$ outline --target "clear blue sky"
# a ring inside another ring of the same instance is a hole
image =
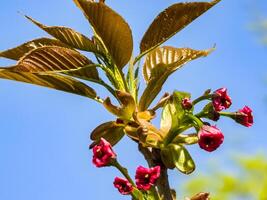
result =
[[[91,165],[91,153],[88,149],[90,131],[99,124],[114,119],[100,105],[85,98],[40,87],[3,80],[0,80],[0,115],[1,129],[0,152],[0,199],[7,200],[85,200],[128,199],[119,195],[112,185],[113,179],[120,174],[113,169],[97,169]],[[255,16],[255,12],[260,8],[267,7],[266,2],[259,0],[258,8],[253,0],[234,1],[230,0],[223,1],[173,38],[166,44],[178,47],[191,47],[197,49],[205,49],[217,44],[217,50],[208,57],[193,62],[189,64],[170,78],[164,89],[168,91],[175,89],[192,92],[194,97],[201,94],[207,88],[215,89],[224,86],[228,88],[234,102],[232,111],[247,105],[253,107],[255,118],[255,126],[249,129],[239,126],[228,120],[222,120],[218,124],[225,134],[225,143],[219,150],[211,154],[202,151],[196,146],[190,149],[198,167],[196,173],[204,169],[209,159],[214,158],[224,163],[230,162],[228,157],[233,153],[252,153],[260,150],[266,152],[267,140],[265,127],[266,123],[267,106],[264,101],[267,94],[264,80],[266,80],[267,50],[258,41],[257,35],[250,31],[249,27]],[[23,18],[17,11],[27,14],[47,25],[63,25],[71,27],[83,33],[91,35],[88,24],[71,0],[49,0],[43,1],[29,0],[25,1],[17,0],[10,0],[1,2],[0,15],[1,22],[0,41],[0,49],[3,50],[17,45],[31,39],[44,36],[43,32]],[[147,27],[158,12],[178,1],[170,0],[130,0],[126,1],[106,0],[107,4],[122,14],[132,27],[135,43],[135,52],[138,53],[138,43]],[[144,164],[143,158],[137,154],[136,146],[125,138],[121,144],[115,147],[121,162],[129,168],[132,176],[137,165]],[[171,172],[171,182],[173,187],[178,188],[183,177],[177,172]],[[0,66],[7,66],[13,63],[8,60],[0,59]],[[100,94],[105,95],[101,90]]]

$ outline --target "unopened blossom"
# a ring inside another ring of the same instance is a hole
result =
[[[93,148],[93,161],[92,159],[93,164],[97,167],[101,167],[108,166],[110,164],[111,160],[112,159],[116,158],[116,155],[113,150],[109,142],[102,138],[101,139],[98,145],[95,145]]]
[[[192,107],[192,103],[190,99],[188,98],[184,98],[182,101],[182,107],[187,110],[190,110]]]
[[[230,97],[227,93],[227,89],[225,88],[221,88],[217,90],[216,90],[213,95],[212,99],[212,103],[214,107],[215,111],[217,111],[218,112],[228,108],[232,105],[232,101]]]
[[[116,177],[113,183],[115,188],[117,188],[120,193],[124,195],[128,195],[131,194],[132,190],[133,192],[133,187],[132,185],[127,179]]]
[[[200,148],[201,148],[209,152],[211,152],[215,150],[222,144],[224,140],[224,136],[220,130],[215,126],[213,126],[203,125],[201,129],[200,129],[198,133],[199,140],[198,144],[199,143]]]
[[[245,108],[239,110],[236,114],[235,121],[247,127],[251,127],[253,125],[253,121],[254,121],[252,113],[252,109],[247,106],[243,107]]]
[[[140,166],[139,166],[136,171],[135,179],[136,181],[137,188],[141,190],[149,190],[155,183],[160,176],[160,166],[153,167],[151,168],[147,168]]]

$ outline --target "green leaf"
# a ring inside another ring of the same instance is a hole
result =
[[[198,143],[199,139],[197,134],[189,134],[185,135],[183,134],[179,134],[172,142],[176,144],[181,144],[192,145]]]
[[[191,96],[190,94],[185,92],[181,92],[175,91],[166,104],[163,108],[161,120],[161,130],[167,133],[176,129],[180,126],[181,126],[182,121],[184,118],[185,111],[183,107],[182,106],[182,100],[185,98],[189,98],[189,100]]]
[[[158,46],[170,38],[189,24],[197,18],[219,2],[221,0],[214,0],[211,2],[200,2],[178,3],[173,5],[168,8],[159,14],[152,23],[146,32],[142,40],[140,45],[140,49],[141,53],[145,53]]]
[[[124,130],[123,132],[124,127],[122,126],[117,125],[115,122],[111,121],[109,122],[107,122],[100,125],[93,130],[90,136],[90,137],[93,141],[97,142],[102,138],[106,139],[112,146],[116,145],[122,138],[124,135]]]
[[[16,72],[45,73],[53,72],[53,73],[57,72],[61,72],[75,70],[85,67],[92,66],[91,70],[94,70],[97,74],[94,63],[84,56],[78,52],[74,50],[68,48],[52,46],[48,46],[46,47],[42,47],[35,49],[31,51],[19,60],[16,66],[9,68],[9,70]]]
[[[162,113],[160,125],[161,128],[160,128],[163,132],[167,133],[172,129],[176,128],[179,125],[177,117],[177,110],[175,104],[172,102],[168,102],[163,108]]]
[[[50,88],[80,95],[91,98],[97,100],[98,98],[95,91],[91,88],[81,82],[78,81],[70,77],[62,76],[64,75],[52,74],[46,75],[34,74],[26,72],[14,72],[7,68],[8,69],[0,69],[0,78],[18,81],[33,84]]]
[[[175,164],[174,163],[171,149],[167,147],[166,147],[162,149],[161,149],[160,153],[161,157],[161,159],[166,167],[169,169],[173,169],[175,168]]]
[[[0,52],[0,57],[9,58],[9,59],[18,60],[22,57],[27,53],[37,48],[47,46],[52,46],[67,47],[67,46],[58,40],[54,39],[46,38],[39,38],[25,43],[21,45],[11,49],[9,49],[5,51]]]
[[[187,150],[181,145],[173,144],[169,144],[168,147],[171,153],[174,164],[176,168],[180,171],[185,174],[189,174],[193,172],[195,169],[195,164],[192,158]]]
[[[133,42],[131,30],[129,26],[122,17],[110,8],[101,2],[98,3],[85,0],[76,0],[87,18],[94,29],[94,30],[100,37],[105,45],[118,68],[122,69],[126,65],[130,59],[132,54],[133,48]]]
[[[70,28],[58,26],[46,26],[40,23],[28,16],[24,16],[28,19],[43,30],[52,36],[56,38],[65,44],[69,45],[70,47],[75,48],[81,50],[97,53],[101,54],[100,53],[95,44],[88,38],[82,34]]]
[[[147,86],[141,97],[139,105],[141,111],[146,110],[161,90],[163,85],[169,76],[178,69],[188,62],[203,56],[207,56],[213,49],[203,51],[195,50],[188,48],[161,47],[154,50],[149,53],[146,58],[143,69],[143,73],[148,85]]]

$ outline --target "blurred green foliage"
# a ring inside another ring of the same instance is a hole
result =
[[[184,193],[188,196],[200,192],[210,192],[211,196],[211,200],[267,200],[267,158],[263,155],[256,155],[249,157],[235,157],[235,165],[230,171],[232,172],[224,172],[222,168],[218,167],[214,168],[214,166],[204,174],[193,177],[186,182],[183,189]]]

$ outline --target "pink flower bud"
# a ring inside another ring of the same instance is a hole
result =
[[[212,101],[215,111],[219,112],[220,111],[221,111],[230,107],[232,103],[230,96],[228,96],[227,91],[227,89],[225,88],[221,88],[217,90],[216,90],[213,95]]]
[[[117,188],[120,193],[124,195],[128,195],[133,191],[133,187],[131,183],[126,179],[121,178],[117,177],[116,177],[113,183],[115,188]]]
[[[182,101],[182,107],[187,110],[190,110],[192,107],[192,103],[189,98],[184,98]]]
[[[236,116],[235,119],[236,122],[241,124],[247,127],[251,127],[253,124],[253,120],[254,122],[253,118],[252,111],[248,106],[246,106],[242,109],[241,109],[238,111]]]
[[[97,167],[101,167],[108,166],[110,163],[111,159],[116,158],[116,155],[112,149],[112,148],[109,142],[108,142],[104,139],[102,137],[98,145],[95,145],[93,148],[93,161],[92,159],[93,164]]]
[[[139,166],[136,171],[135,179],[136,181],[137,188],[141,190],[148,190],[150,189],[152,185],[154,185],[156,181],[160,176],[160,166],[158,166],[150,168],[145,168],[141,166]]]
[[[198,135],[199,139],[199,143],[198,141],[200,148],[201,148],[209,152],[211,152],[215,150],[222,144],[224,140],[224,136],[220,130],[215,126],[213,126],[203,125],[201,129],[200,128]]]

